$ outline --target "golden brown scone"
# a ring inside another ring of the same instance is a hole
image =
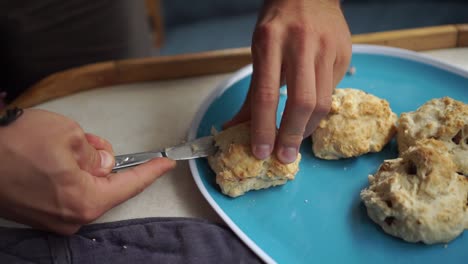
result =
[[[396,114],[392,112],[388,102],[375,96],[356,89],[346,88],[348,89],[336,89],[332,97],[332,102],[331,109],[327,117],[320,122],[318,127],[312,135],[313,147],[313,153],[318,157],[327,160],[354,157],[370,152],[379,152],[391,139],[396,131],[395,125],[397,118]]]
[[[452,161],[445,145],[440,141],[433,139],[425,139],[417,142],[415,146],[410,147],[400,158],[384,161],[375,175],[369,175],[369,187],[361,191],[361,198],[366,206],[369,217],[382,227],[384,231],[394,236],[399,237],[409,242],[423,242],[428,244],[449,242],[462,233],[464,229],[468,227],[468,213],[467,209],[468,197],[468,179],[464,176],[457,174],[455,165]]]
[[[216,174],[216,183],[220,186],[223,193],[229,196],[234,197],[242,195],[246,192],[252,190],[256,190],[284,184],[289,180],[293,180],[299,169],[299,164],[301,157],[300,153],[295,162],[285,165],[278,161],[273,155],[269,158],[265,160],[259,160],[254,157],[251,151],[250,144],[250,123],[242,123],[221,132],[215,136],[216,145],[219,149],[217,153],[213,156],[208,157],[209,164]]]
[[[406,151],[410,146],[414,145],[416,141],[427,138],[434,138],[443,141],[451,154],[453,155],[453,160],[457,166],[459,172],[468,175],[468,105],[448,97],[434,99],[427,102],[415,111],[401,114],[399,121],[397,140],[400,153]]]

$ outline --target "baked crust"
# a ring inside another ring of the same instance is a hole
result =
[[[316,157],[329,160],[334,159],[347,158],[359,156],[369,152],[379,152],[389,142],[396,132],[396,127],[395,125],[397,118],[396,114],[392,112],[388,102],[375,96],[356,89],[347,88],[345,89],[336,89],[332,97],[332,102],[331,109],[327,117],[320,122],[318,127],[312,135],[313,147],[313,151]]]
[[[384,231],[394,236],[399,237],[409,242],[423,242],[427,244],[444,243],[451,241],[463,232],[468,226],[468,214],[467,209],[468,197],[468,179],[464,176],[457,174],[455,166],[445,145],[440,141],[433,139],[423,139],[412,146],[397,159],[387,160],[381,165],[377,173],[369,176],[369,187],[361,191],[361,198],[366,206],[369,217],[375,222],[382,227]]]
[[[427,102],[415,111],[401,114],[398,123],[398,128],[397,139],[399,152],[402,153],[419,140],[429,138],[434,138],[443,142],[446,146],[448,150],[452,155],[454,161],[458,168],[457,170],[465,175],[468,175],[468,105],[448,97],[434,99]]]
[[[239,196],[250,190],[258,190],[284,184],[289,180],[293,180],[299,169],[299,163],[301,159],[300,153],[295,162],[288,164],[283,164],[277,160],[273,154],[270,158],[264,160],[260,160],[254,157],[250,148],[250,123],[242,123],[221,132],[215,136],[216,146],[220,149],[215,155],[208,157],[209,164],[216,174],[216,181],[224,194],[233,197]]]

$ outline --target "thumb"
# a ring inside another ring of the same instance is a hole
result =
[[[99,191],[103,197],[102,198],[105,203],[106,211],[117,205],[133,197],[141,192],[158,178],[176,166],[176,162],[166,158],[157,158],[135,167],[114,173],[106,177],[100,177],[95,179],[98,186]]]
[[[114,155],[109,152],[106,150],[97,150],[97,152],[99,156],[99,161],[94,168],[90,173],[96,176],[105,176],[109,174],[112,170],[115,164],[115,160]]]
[[[94,176],[100,177],[104,177],[110,174],[115,164],[115,159],[113,154],[107,150],[97,150],[89,145],[85,147],[87,149],[83,155],[85,156],[81,160],[80,168]]]
[[[79,146],[76,151],[77,159],[78,164],[81,169],[89,173],[94,176],[102,177],[110,174],[115,164],[115,160],[113,152],[112,145],[107,141],[99,137],[92,134],[87,133],[83,137]]]

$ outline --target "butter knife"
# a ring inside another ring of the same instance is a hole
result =
[[[170,159],[177,160],[185,160],[192,159],[209,156],[215,154],[217,149],[215,145],[213,136],[207,136],[185,143],[175,146],[166,148],[160,151],[152,151],[129,154],[115,156],[115,165],[112,171],[116,171],[125,168],[138,165],[147,162],[153,158],[162,157],[166,157]]]

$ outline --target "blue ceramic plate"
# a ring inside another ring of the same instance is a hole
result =
[[[468,259],[468,233],[466,232],[448,245],[437,245],[411,244],[386,234],[368,218],[359,196],[360,190],[367,186],[367,175],[374,173],[383,160],[397,157],[396,143],[392,142],[380,153],[368,154],[358,158],[333,161],[319,160],[312,155],[310,139],[305,139],[301,149],[303,157],[296,179],[283,186],[252,192],[235,199],[222,195],[215,181],[215,176],[205,160],[190,161],[190,167],[198,187],[210,204],[239,237],[266,262],[291,263],[378,263],[382,264],[413,263],[466,263]],[[352,64],[356,69],[356,73],[343,79],[339,87],[359,88],[389,101],[392,110],[398,114],[416,109],[429,99],[447,96],[468,103],[468,72],[445,64],[417,53],[399,49],[362,45],[353,46]],[[218,128],[239,110],[248,90],[252,68],[249,66],[237,72],[210,96],[199,111],[191,127],[190,139],[208,135],[212,126]],[[283,111],[286,96],[282,94],[278,115]]]

